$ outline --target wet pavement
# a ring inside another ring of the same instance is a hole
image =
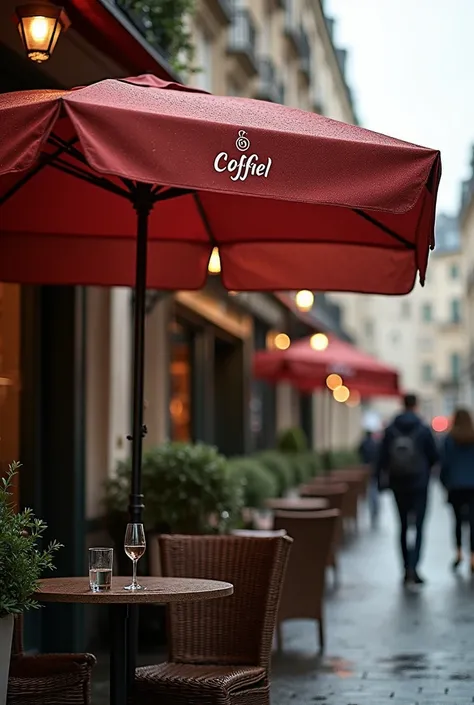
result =
[[[327,654],[321,661],[316,658],[316,631],[311,623],[287,623],[285,631],[285,652],[273,659],[273,705],[288,705],[297,701],[298,705],[384,705],[467,705],[474,702],[474,587],[467,564],[461,568],[457,577],[450,570],[452,555],[450,538],[451,516],[438,488],[433,488],[425,531],[424,557],[419,571],[428,581],[422,588],[403,589],[397,550],[397,528],[390,496],[384,496],[380,527],[375,531],[368,528],[366,517],[357,538],[348,543],[341,558],[341,584],[339,589],[328,593],[326,614],[327,632]]]
[[[317,656],[316,625],[310,622],[289,622],[284,625],[283,653],[273,655],[272,705],[315,705],[447,705],[467,705],[474,702],[474,579],[472,585],[467,563],[455,577],[451,572],[450,513],[437,487],[433,489],[425,531],[425,550],[420,572],[427,578],[427,584],[421,588],[403,589],[398,556],[395,518],[390,496],[384,497],[379,529],[371,529],[363,510],[358,535],[347,541],[341,559],[339,588],[328,590],[326,614],[326,654],[322,659]],[[103,705],[107,702],[103,668],[98,668],[95,680],[94,705]],[[148,656],[142,662],[153,662]]]

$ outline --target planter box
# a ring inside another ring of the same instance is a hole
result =
[[[13,615],[9,615],[0,619],[0,705],[6,705],[7,690],[8,684],[8,678],[10,663],[12,642],[14,621]]]

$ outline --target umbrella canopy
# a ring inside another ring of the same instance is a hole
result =
[[[134,285],[136,221],[130,203],[136,206],[136,183],[155,184],[152,194],[141,194],[149,213],[147,286],[160,290],[197,289],[204,285],[211,248],[219,246],[224,284],[231,290],[290,290],[302,288],[404,295],[412,289],[418,272],[423,283],[433,234],[436,198],[441,169],[439,152],[285,106],[241,98],[216,96],[148,76],[122,80],[111,79],[70,91],[28,91],[0,96],[0,280],[55,284]]]
[[[329,336],[329,343],[325,350],[313,350],[309,338],[295,342],[286,350],[257,351],[254,356],[254,372],[255,376],[273,383],[287,381],[293,384],[303,391],[311,391],[317,389],[326,388],[326,380],[330,374],[338,374],[351,391],[357,391],[362,397],[381,396],[400,396],[400,390],[397,370],[380,362],[375,358],[352,345],[333,336]]]

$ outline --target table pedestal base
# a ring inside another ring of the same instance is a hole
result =
[[[112,604],[110,607],[110,637],[111,641],[110,648],[110,701],[111,705],[127,705],[127,701],[129,689],[129,683],[133,683],[133,678],[130,682],[130,674],[128,660],[128,647],[129,611],[129,605],[125,604]]]

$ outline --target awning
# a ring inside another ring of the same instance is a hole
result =
[[[287,381],[303,391],[310,391],[326,387],[326,380],[330,374],[339,374],[343,383],[352,391],[358,391],[361,396],[366,398],[374,396],[400,396],[399,379],[397,370],[380,362],[374,357],[330,334],[328,347],[324,350],[313,350],[310,337],[296,342],[286,350],[259,351],[255,353],[253,369],[256,377],[272,383]]]

